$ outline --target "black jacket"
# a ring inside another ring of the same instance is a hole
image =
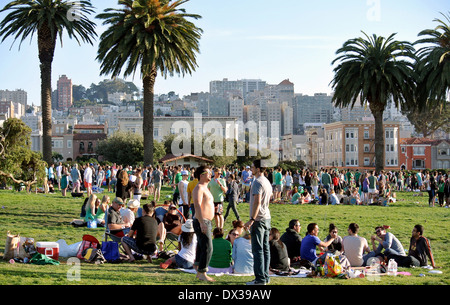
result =
[[[295,230],[288,228],[287,228],[285,233],[281,236],[280,240],[286,245],[288,253],[289,258],[298,257],[300,256],[300,250],[302,239],[302,238]]]

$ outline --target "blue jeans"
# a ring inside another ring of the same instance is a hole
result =
[[[269,283],[270,250],[269,241],[269,235],[271,227],[271,219],[263,219],[260,221],[255,221],[251,227],[251,239],[252,251],[254,259],[254,266],[255,282],[260,283]]]
[[[194,265],[198,266],[197,271],[201,273],[207,272],[208,270],[209,263],[211,259],[213,247],[211,229],[212,231],[212,222],[208,220],[203,220],[207,226],[207,234],[203,234],[198,219],[194,218],[193,221],[193,226],[197,237],[197,241],[196,256]]]

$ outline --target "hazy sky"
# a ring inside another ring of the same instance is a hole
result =
[[[209,81],[214,80],[261,79],[270,84],[277,84],[287,78],[295,84],[295,92],[311,95],[317,92],[332,93],[329,84],[333,77],[333,67],[331,63],[335,57],[335,52],[346,40],[364,35],[360,31],[371,35],[387,36],[397,32],[396,39],[414,42],[421,30],[434,28],[438,25],[433,20],[450,11],[450,4],[448,0],[326,0],[315,1],[295,0],[272,1],[266,0],[191,0],[183,6],[189,13],[200,14],[203,18],[194,22],[204,31],[200,43],[200,53],[197,58],[198,67],[193,74],[183,77],[176,75],[167,79],[157,77],[155,93],[160,94],[174,91],[182,97],[192,92],[209,91]],[[0,89],[23,89],[28,92],[28,104],[40,105],[40,83],[39,62],[37,54],[37,33],[32,40],[24,41],[20,49],[18,41],[11,47],[13,40],[8,39],[0,45]],[[64,45],[58,44],[53,64],[52,85],[54,91],[58,77],[64,73],[77,85],[89,86],[111,76],[99,76],[99,64],[96,60],[98,38],[94,46],[84,44],[80,46],[65,35],[63,41]],[[117,7],[117,0],[91,0],[98,13],[109,7]],[[97,24],[98,37],[104,29],[99,20],[93,14],[91,17]],[[135,77],[126,78],[142,88],[141,80],[138,72]],[[1,9],[10,0],[0,0]],[[4,18],[8,12],[0,13],[0,19]]]

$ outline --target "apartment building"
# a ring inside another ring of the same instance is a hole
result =
[[[324,165],[336,167],[372,168],[375,167],[375,121],[343,121],[324,125]],[[399,123],[395,122],[385,121],[383,124],[383,134],[385,147],[384,150],[384,167],[388,169],[399,169],[401,164],[399,158],[400,147],[399,128]]]

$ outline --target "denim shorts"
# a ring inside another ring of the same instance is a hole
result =
[[[186,260],[182,257],[180,255],[176,254],[175,256],[175,260],[177,265],[179,268],[188,269],[193,269],[193,262],[190,262]]]
[[[124,236],[122,239],[122,242],[126,244],[134,251],[141,254],[153,254],[156,250],[156,245],[154,246],[154,250],[152,251],[146,251],[139,248],[136,243],[136,239],[133,238],[128,236]]]

